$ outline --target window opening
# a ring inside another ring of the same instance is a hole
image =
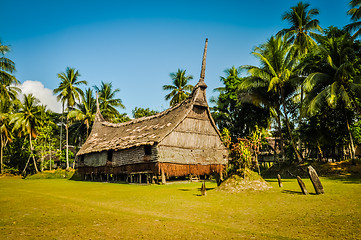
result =
[[[107,155],[107,161],[110,161],[111,163],[113,155],[113,150],[108,150]]]
[[[146,155],[151,155],[152,151],[151,150],[151,145],[144,145],[145,156]]]

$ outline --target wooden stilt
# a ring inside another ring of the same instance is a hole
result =
[[[165,170],[161,169],[161,174],[162,184],[166,184],[166,180],[164,171]]]

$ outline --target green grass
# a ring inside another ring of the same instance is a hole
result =
[[[268,180],[274,188],[268,192],[245,192],[234,194],[216,191],[214,183],[207,183],[207,196],[199,196],[201,183],[180,183],[165,185],[133,185],[75,181],[59,179],[25,180],[17,178],[0,178],[0,239],[169,239],[361,239],[361,179],[339,179],[321,178],[325,191],[325,195],[302,195],[296,181],[292,179],[284,180],[284,187],[280,190],[275,179]],[[309,192],[314,193],[311,183],[305,180]]]

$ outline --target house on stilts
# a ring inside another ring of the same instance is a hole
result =
[[[77,154],[78,164],[78,170],[84,180],[113,180],[142,183],[149,183],[154,177],[161,178],[164,183],[166,178],[191,175],[196,176],[208,175],[216,173],[221,174],[228,161],[228,152],[221,140],[221,136],[211,115],[206,98],[206,90],[207,86],[204,81],[207,46],[208,40],[206,40],[200,78],[193,91],[187,99],[173,107],[155,115],[132,120],[124,123],[112,123],[105,121],[100,112],[97,101],[97,111],[92,130],[87,140]]]

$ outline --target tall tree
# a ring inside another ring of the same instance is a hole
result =
[[[276,34],[282,36],[288,34],[292,37],[288,40],[292,41],[295,47],[298,54],[305,54],[308,52],[309,48],[316,45],[316,42],[311,38],[316,35],[315,31],[319,31],[322,32],[322,29],[319,25],[319,20],[313,18],[320,13],[318,9],[309,9],[310,5],[311,4],[300,2],[282,15],[282,20],[286,20],[291,26],[290,28],[286,28],[281,30]]]
[[[2,44],[0,39],[0,173],[4,172],[3,171],[3,151],[8,141],[11,141],[11,132],[9,124],[10,120],[10,115],[13,104],[17,97],[18,92],[21,90],[15,86],[18,82],[18,81],[13,74],[15,71],[15,66],[14,62],[4,56],[10,51],[10,47]]]
[[[126,107],[122,104],[122,100],[120,98],[116,98],[116,94],[121,91],[118,88],[113,90],[112,82],[108,83],[104,83],[102,80],[100,88],[94,85],[94,89],[98,92],[99,96],[99,104],[100,110],[103,116],[106,120],[114,120],[114,119],[119,117],[120,116],[119,111],[115,108],[120,108],[124,109]]]
[[[287,36],[283,37],[279,35],[275,37],[272,36],[267,42],[259,47],[256,47],[254,52],[251,53],[260,60],[260,67],[247,65],[240,67],[247,70],[250,76],[240,85],[241,90],[245,90],[251,88],[262,88],[267,87],[269,93],[277,96],[275,110],[277,115],[279,131],[281,128],[281,117],[284,118],[288,131],[292,146],[298,160],[301,161],[302,159],[297,148],[293,137],[289,119],[289,112],[287,100],[291,93],[295,90],[295,86],[300,83],[300,79],[296,73],[296,62],[291,52],[292,44],[288,41]]]
[[[80,101],[80,97],[85,94],[78,86],[83,84],[87,85],[87,81],[83,80],[79,80],[80,75],[78,71],[73,68],[67,67],[65,72],[59,73],[58,77],[61,81],[61,82],[58,88],[54,89],[55,94],[60,94],[56,97],[63,103],[63,112],[64,110],[64,104],[68,105],[67,106],[68,110],[75,105],[76,101]],[[68,131],[69,126],[68,125],[68,120],[66,120],[66,126],[65,124],[66,132],[66,158],[67,170],[69,167],[68,146],[69,142]]]
[[[0,42],[0,100],[2,101],[6,101],[15,100],[17,96],[17,94],[21,90],[15,86],[18,82],[18,81],[13,74],[15,71],[15,63],[9,59],[5,57],[6,56],[4,55],[10,51],[10,47],[2,44],[1,39]]]
[[[355,52],[353,48],[354,43],[347,33],[339,37],[324,38],[317,53],[319,57],[319,71],[310,74],[305,81],[305,88],[308,92],[305,101],[308,107],[308,113],[313,114],[316,112],[326,103],[333,108],[340,106],[346,109],[353,109],[361,115],[361,110],[360,103],[358,102],[361,97],[361,78],[357,74],[356,70],[360,63],[360,60]],[[346,123],[352,148],[352,158],[355,159],[355,151],[352,136],[350,129],[350,119],[346,118]]]
[[[135,118],[139,118],[147,116],[151,116],[156,114],[159,112],[155,110],[151,110],[148,108],[134,107],[136,108],[132,110],[133,117]]]
[[[211,108],[213,117],[219,129],[227,128],[230,132],[233,141],[240,137],[244,138],[250,134],[255,129],[256,125],[264,127],[268,127],[269,114],[267,105],[266,107],[253,105],[251,100],[247,100],[252,97],[249,92],[245,93],[245,92],[240,93],[238,89],[244,78],[240,77],[240,70],[234,66],[224,71],[226,75],[225,77],[221,76],[220,79],[224,86],[214,90],[220,93],[217,98],[212,98],[211,101],[216,105]]]
[[[9,124],[14,123],[13,131],[17,131],[19,136],[26,135],[29,137],[30,147],[30,153],[29,160],[31,156],[32,157],[34,165],[36,172],[38,172],[38,170],[34,155],[34,151],[33,144],[32,140],[37,137],[37,126],[41,125],[42,118],[42,114],[41,110],[38,105],[40,101],[31,94],[27,95],[25,93],[24,97],[24,101],[21,105],[19,112],[15,113],[11,120]],[[24,170],[25,172],[26,166]]]
[[[86,130],[86,136],[87,138],[89,134],[89,130],[94,120],[95,115],[96,111],[96,101],[93,95],[93,91],[89,88],[87,88],[84,96],[82,96],[82,101],[79,105],[79,103],[76,104],[76,109],[73,110],[69,112],[67,118],[70,120],[76,120],[81,121],[84,126],[85,124]]]
[[[345,29],[350,32],[355,31],[355,32],[352,37],[354,39],[360,35],[361,33],[361,20],[360,22],[361,16],[361,0],[353,0],[349,2],[351,9],[346,13],[351,16],[351,21],[353,22],[345,26]]]
[[[170,76],[172,80],[172,85],[163,85],[163,90],[170,91],[172,91],[170,93],[165,96],[165,100],[167,100],[171,99],[170,104],[170,106],[174,106],[179,103],[185,100],[189,95],[193,89],[193,85],[188,84],[189,81],[193,79],[193,76],[189,75],[188,77],[186,74],[186,70],[178,69],[178,71],[176,72],[170,73]]]
[[[3,155],[4,149],[8,142],[13,140],[12,139],[12,133],[10,124],[11,110],[11,105],[9,101],[0,101],[0,173],[3,173],[4,170],[3,165]]]

